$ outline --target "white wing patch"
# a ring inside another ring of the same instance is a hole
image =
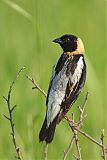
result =
[[[58,75],[55,76],[55,68],[52,75],[52,77],[53,79],[51,88],[49,94],[48,98],[47,111],[47,126],[49,126],[51,122],[52,122],[59,112],[61,107],[61,104],[64,98],[67,85],[69,78],[70,78],[72,83],[74,87],[76,83],[79,82],[82,72],[83,67],[84,65],[83,61],[83,57],[81,56],[78,61],[77,66],[74,72],[74,74],[69,77],[66,76],[66,73],[68,61],[66,61],[62,69],[58,74]]]
[[[73,75],[71,75],[71,81],[73,85],[72,88],[73,89],[77,82],[79,82],[80,78],[81,78],[82,70],[84,65],[83,61],[83,57],[81,56],[78,61],[77,66],[75,70]],[[70,91],[72,92],[72,90]]]

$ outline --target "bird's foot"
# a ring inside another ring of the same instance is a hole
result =
[[[69,125],[73,126],[74,124],[73,120],[70,118],[69,119],[67,115],[65,115],[65,119],[68,121]]]
[[[68,122],[70,126],[70,127],[79,128],[80,123],[79,125],[79,123],[74,123],[72,119],[70,117],[69,119],[67,115],[65,115],[65,118]]]

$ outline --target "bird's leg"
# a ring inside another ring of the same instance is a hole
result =
[[[74,120],[70,118],[69,119],[67,114],[66,113],[65,118],[68,122],[70,126],[76,128],[74,127],[79,128],[79,123],[74,123]]]

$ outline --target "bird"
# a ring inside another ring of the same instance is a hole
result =
[[[68,111],[69,111],[73,104],[77,99],[83,88],[86,80],[86,65],[84,55],[85,51],[83,42],[82,42],[81,38],[71,34],[66,34],[58,38],[54,39],[53,42],[58,43],[61,47],[63,50],[63,52],[60,57],[58,61],[54,67],[50,80],[49,87],[46,100],[46,116],[39,134],[39,142],[41,142],[45,141],[46,143],[47,144],[52,142],[54,137],[56,126],[56,125],[60,123],[62,119],[66,116]]]

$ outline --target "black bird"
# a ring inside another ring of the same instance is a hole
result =
[[[73,104],[76,100],[80,93],[85,83],[86,77],[86,65],[84,59],[84,52],[85,52],[83,43],[81,39],[73,35],[67,34],[56,39],[52,41],[61,45],[63,52],[57,63],[54,68],[53,71],[50,82],[46,101],[46,107],[47,105],[46,112],[46,116],[43,124],[39,134],[39,141],[46,141],[46,143],[51,143],[53,139],[56,126],[66,115],[66,114],[70,109]]]

